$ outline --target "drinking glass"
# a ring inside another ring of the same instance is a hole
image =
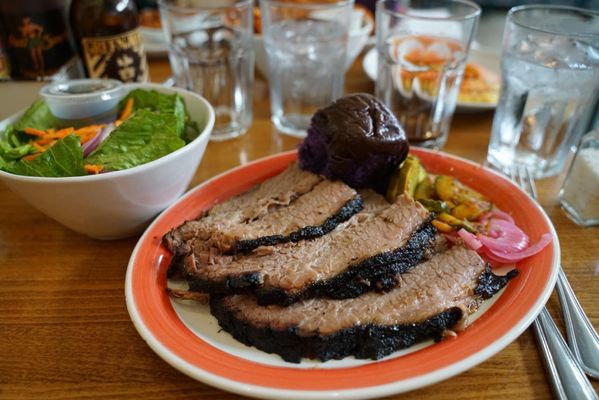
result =
[[[169,41],[169,59],[177,86],[199,93],[214,107],[216,120],[210,140],[222,140],[239,136],[246,132],[252,121],[252,88],[254,76],[254,56],[252,40],[253,32],[253,0],[160,0],[161,23]]]
[[[268,60],[271,109],[271,119],[280,132],[298,137],[305,137],[312,116],[314,112],[342,95],[344,78],[347,38],[353,4],[353,0],[345,0],[329,2],[287,2],[283,0],[260,0],[264,44]]]
[[[531,6],[514,7],[508,13],[504,35],[502,59],[502,85],[499,103],[494,118],[487,160],[500,169],[515,164],[527,165],[536,178],[548,177],[560,173],[568,156],[575,148],[589,124],[599,92],[599,12],[563,6]]]
[[[378,59],[378,71],[376,85],[376,96],[383,100],[394,113],[406,131],[410,145],[431,148],[442,148],[446,142],[452,117],[455,110],[458,92],[471,43],[481,11],[480,7],[474,3],[464,0],[382,0],[377,3],[376,18],[376,35]]]

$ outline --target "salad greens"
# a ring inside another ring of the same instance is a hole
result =
[[[186,120],[186,115],[185,106],[182,98],[177,94],[169,95],[165,95],[153,90],[152,91],[148,91],[141,89],[137,89],[130,92],[128,96],[120,103],[123,104],[130,98],[134,99],[133,107],[134,111],[141,109],[148,109],[166,114],[171,114],[175,116],[176,132],[178,136],[182,136],[184,131]]]
[[[68,135],[39,156],[29,162],[22,160],[15,162],[6,169],[9,172],[20,175],[47,177],[56,177],[81,176],[86,174],[83,162],[83,153],[78,137],[74,135]]]
[[[20,175],[47,177],[57,177],[80,176],[85,174],[120,170],[134,167],[155,160],[180,148],[197,136],[197,131],[189,120],[183,99],[179,94],[168,95],[152,90],[137,89],[130,92],[120,103],[120,117],[115,122],[117,127],[106,136],[106,125],[93,125],[77,129],[62,126],[60,120],[53,116],[44,100],[36,100],[16,123],[7,127],[0,137],[0,170]],[[131,112],[126,111],[129,102],[129,108]]]
[[[27,127],[43,130],[57,127],[59,123],[58,119],[52,114],[48,106],[44,100],[38,99],[26,110],[24,114],[14,127],[18,131],[24,131]]]
[[[156,113],[142,107],[111,133],[107,139],[86,158],[86,162],[90,164],[99,164],[110,170],[118,170],[125,169],[152,161],[172,152],[185,145],[185,141],[176,134],[176,117],[165,113]]]

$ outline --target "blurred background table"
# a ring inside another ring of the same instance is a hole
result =
[[[125,399],[235,399],[240,397],[197,382],[180,373],[158,357],[139,336],[130,320],[125,306],[124,285],[126,265],[138,237],[114,241],[93,240],[68,230],[23,202],[0,182],[0,399],[55,399],[88,398]],[[420,390],[391,397],[395,399],[543,399],[552,397],[531,330],[527,330],[520,338],[486,362],[454,378]],[[599,322],[599,228],[583,229],[570,222],[559,208],[556,198],[562,176],[538,182],[540,201],[555,225],[561,241],[563,265],[582,305],[595,325]],[[254,91],[254,121],[248,133],[238,139],[210,144],[190,187],[231,168],[271,154],[295,148],[300,141],[278,134],[270,121],[268,86],[263,78],[257,74]],[[445,151],[479,162],[485,159],[493,112],[455,115]],[[30,83],[0,83],[0,117],[4,118],[30,103],[36,96],[40,84]],[[374,92],[374,86],[362,70],[360,57],[346,75],[346,92]],[[167,60],[152,60],[150,72],[153,81],[162,82],[171,74]],[[555,294],[549,302],[549,308],[560,322]]]

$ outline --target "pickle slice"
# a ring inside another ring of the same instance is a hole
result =
[[[395,171],[392,176],[387,190],[386,197],[389,202],[394,202],[401,194],[405,193],[410,196],[413,197],[418,184],[420,175],[423,168],[417,157],[409,155],[401,165],[400,168]]]

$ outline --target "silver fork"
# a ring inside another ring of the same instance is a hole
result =
[[[574,354],[567,345],[546,307],[542,309],[539,315],[532,324],[538,346],[551,382],[555,397],[559,399],[599,399],[594,389],[585,374],[588,367],[583,370],[584,360],[591,359],[591,363],[596,363],[599,352],[594,355],[584,353],[591,353],[599,348],[599,342],[597,335],[577,300],[560,265],[558,281],[558,292],[569,337],[574,337],[570,342],[574,350]],[[526,166],[516,165],[509,168],[509,173],[499,170],[502,174],[507,175],[536,201],[537,197],[536,186],[532,175]],[[564,287],[560,288],[560,280],[565,281]],[[574,355],[586,354],[579,358]],[[593,366],[589,369],[593,372]]]

